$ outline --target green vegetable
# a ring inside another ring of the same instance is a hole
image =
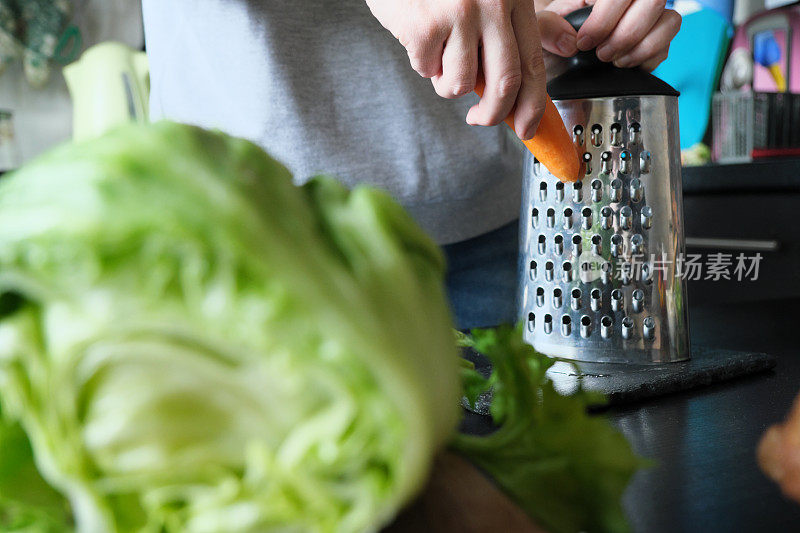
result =
[[[441,252],[386,194],[364,187],[349,192],[330,178],[316,178],[304,187],[293,186],[289,172],[252,143],[188,126],[162,123],[148,127],[130,126],[90,142],[62,147],[0,181],[0,291],[6,303],[0,316],[0,401],[5,419],[0,435],[0,456],[15,452],[30,466],[25,430],[42,477],[69,500],[77,527],[83,531],[359,531],[379,528],[424,485],[433,456],[452,436],[458,413],[458,364],[442,282],[444,267]],[[0,463],[0,526],[46,529],[53,524],[70,527],[55,495],[47,496],[38,515],[16,498],[7,463]],[[42,481],[25,465],[24,475],[15,479],[21,492],[40,486]]]
[[[3,419],[0,412],[0,480],[0,532],[30,532],[45,533],[63,531],[70,525],[70,513],[67,501],[43,480],[36,467],[27,436],[19,425]]]
[[[504,326],[496,329],[473,331],[471,337],[461,336],[460,345],[472,347],[489,358],[494,366],[491,376],[486,380],[473,370],[463,369],[467,394],[473,398],[492,387],[493,393],[490,411],[498,430],[487,436],[458,435],[451,446],[489,474],[538,523],[552,533],[588,531],[621,532],[629,529],[621,507],[621,496],[634,472],[645,463],[632,452],[627,440],[603,418],[587,415],[587,407],[594,398],[584,390],[570,396],[560,396],[544,373],[555,361],[538,353],[524,341],[520,328]]]

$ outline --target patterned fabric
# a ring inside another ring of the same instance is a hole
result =
[[[72,11],[72,0],[0,0],[0,72],[17,59],[22,61],[26,78],[35,87],[42,87],[49,79],[52,62],[66,63],[75,58],[80,48],[80,34],[74,26],[68,26]]]

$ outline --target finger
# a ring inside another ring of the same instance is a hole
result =
[[[521,83],[520,58],[512,27],[509,19],[504,17],[499,21],[486,25],[483,32],[482,65],[486,86],[480,102],[469,110],[466,119],[469,124],[491,126],[498,124],[508,116],[514,105]]]
[[[654,27],[646,37],[628,53],[614,61],[615,65],[621,68],[628,68],[648,63],[648,66],[656,65],[665,59],[671,41],[679,31],[681,24],[681,16],[673,10],[665,10]]]
[[[597,0],[589,16],[578,33],[578,38],[577,45],[580,50],[590,50],[606,40],[613,31],[619,21],[631,3],[631,0]]]
[[[432,77],[432,82],[437,94],[445,98],[457,98],[472,91],[475,86],[478,64],[478,42],[477,35],[468,34],[466,29],[454,30],[445,44],[442,60],[441,73]]]
[[[668,49],[663,51],[655,56],[648,59],[641,64],[641,68],[648,72],[655,70],[661,63],[667,59],[668,55]]]
[[[551,53],[565,57],[571,57],[577,53],[577,33],[569,23],[562,17],[551,11],[539,11],[536,16],[538,23],[538,28],[541,41],[541,47]],[[516,31],[518,25],[511,19]]]
[[[423,25],[414,27],[414,29],[401,37],[400,41],[406,49],[412,68],[425,78],[430,78],[440,72],[444,43],[448,36],[448,32],[445,25],[430,21]]]
[[[597,57],[602,61],[611,61],[626,54],[647,36],[664,12],[666,0],[635,0],[622,17],[610,36],[597,49]]]
[[[511,20],[518,46],[522,79],[514,110],[514,121],[515,131],[520,139],[525,140],[532,138],[544,113],[546,101],[546,77],[542,55],[542,47],[540,43],[539,28],[534,10],[517,9],[512,12]]]

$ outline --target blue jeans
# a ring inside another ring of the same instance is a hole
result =
[[[495,326],[504,323],[517,323],[516,308],[518,246],[518,222],[515,221],[500,228],[467,240],[443,246],[448,265],[446,280],[446,288],[458,329]]]

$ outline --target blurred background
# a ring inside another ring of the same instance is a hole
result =
[[[134,50],[142,50],[144,45],[140,0],[0,0],[0,124],[0,149],[4,155],[0,159],[0,171],[19,165],[54,145],[72,137],[73,105],[64,75],[64,66],[77,61],[87,49],[99,43],[112,41],[123,44]],[[106,64],[95,68],[107,69],[106,76],[98,76],[95,82],[105,86],[117,65]]]

